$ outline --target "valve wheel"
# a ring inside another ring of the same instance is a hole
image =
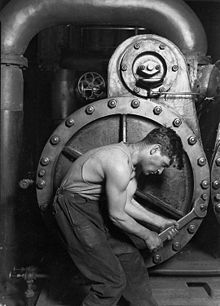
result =
[[[80,95],[82,97],[87,101],[97,100],[98,99],[102,98],[105,92],[105,88],[106,88],[105,82],[103,78],[99,73],[95,72],[85,72],[80,78],[77,85],[77,88]]]
[[[189,214],[191,210],[195,209],[194,204],[199,202],[202,211],[208,207],[210,189],[209,182],[209,169],[202,146],[191,129],[180,116],[163,106],[144,99],[132,97],[125,97],[106,98],[89,104],[72,113],[64,122],[60,124],[46,144],[42,153],[37,170],[37,198],[40,209],[45,213],[50,206],[56,190],[74,159],[91,149],[101,146],[122,141],[135,142],[140,140],[155,127],[168,126],[173,128],[182,140],[184,149],[184,166],[181,171],[172,166],[165,170],[161,176],[138,177],[138,189],[137,196],[141,204],[167,217],[178,220]],[[152,256],[147,250],[142,252],[147,266],[152,266],[160,263],[173,256],[185,246],[197,231],[206,213],[196,217],[189,222],[185,222],[181,229],[172,241],[166,241],[163,247]]]

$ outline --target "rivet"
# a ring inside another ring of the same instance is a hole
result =
[[[175,251],[179,251],[181,248],[181,243],[177,241],[178,242],[174,242],[172,245],[172,249]]]
[[[134,45],[135,50],[136,49],[139,49],[140,47],[140,45],[137,41]]]
[[[178,71],[179,68],[178,65],[173,65],[172,68],[173,73],[174,72]]]
[[[53,135],[50,140],[50,143],[53,145],[57,145],[58,144],[60,140],[59,136]]]
[[[140,101],[138,99],[134,99],[133,101],[132,99],[131,106],[134,108],[138,108],[140,105]]]
[[[45,188],[46,184],[45,180],[40,179],[39,181],[38,179],[37,186],[40,190],[41,189]]]
[[[134,87],[133,90],[135,93],[139,93],[140,92],[140,88],[136,87]]]
[[[215,205],[215,209],[216,213],[220,213],[220,203],[219,203]]]
[[[190,145],[194,145],[197,141],[197,140],[195,136],[192,136],[188,138],[188,142]]]
[[[157,264],[161,263],[162,259],[160,255],[159,254],[155,254],[153,257],[153,261],[156,265]]]
[[[90,105],[91,106],[87,106],[86,110],[85,110],[88,115],[91,115],[95,110],[94,106]]]
[[[127,69],[127,65],[123,63],[122,65],[121,63],[121,69],[122,71],[126,71]]]
[[[195,224],[190,224],[187,229],[190,234],[196,233],[195,232],[196,228]]]
[[[160,70],[160,65],[159,64],[155,66],[156,71],[157,70]]]
[[[159,106],[155,106],[153,110],[153,111],[155,115],[159,115],[162,111],[162,108]]]
[[[165,92],[165,89],[162,85],[159,89],[159,92]]]
[[[220,166],[220,157],[218,157],[215,161],[216,165],[219,166]]]
[[[201,182],[201,186],[203,189],[207,189],[209,187],[209,183],[208,180],[204,180]]]
[[[207,209],[207,205],[203,204],[200,205],[200,210],[202,211],[206,211]]]
[[[182,123],[181,119],[177,118],[175,120],[174,118],[173,124],[175,127],[179,127]]]
[[[46,174],[46,170],[44,169],[40,169],[38,172],[38,176],[41,177],[42,177]]]
[[[164,44],[160,44],[159,46],[160,50],[164,50],[165,49],[165,45]]]
[[[214,189],[218,189],[220,186],[220,182],[218,180],[214,180],[216,181],[212,182],[212,186]]]
[[[205,193],[201,195],[201,198],[205,201],[208,199],[208,195],[209,194]]]
[[[116,107],[117,103],[117,100],[113,99],[112,99],[108,101],[108,106],[109,108],[113,108]]]
[[[65,122],[66,126],[69,127],[73,126],[75,122],[73,118],[68,118]]]
[[[200,166],[204,166],[206,163],[206,159],[204,157],[200,157],[197,161],[198,165]]]
[[[216,201],[220,201],[220,194],[218,193],[217,193],[214,198],[215,198]]]
[[[45,157],[41,158],[41,162],[40,160],[41,165],[45,166],[49,164],[50,160],[48,157]]]

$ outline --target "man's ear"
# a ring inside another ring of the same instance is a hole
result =
[[[161,145],[159,144],[154,144],[150,150],[150,155],[156,154],[155,153],[159,150],[161,150]]]

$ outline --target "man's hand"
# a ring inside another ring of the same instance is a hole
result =
[[[166,229],[167,228],[172,226],[178,230],[179,229],[179,225],[177,221],[176,220],[163,218],[161,221],[161,223],[160,230],[162,231]]]
[[[174,220],[170,219],[163,219],[163,220],[162,224],[160,228],[161,232],[170,227],[170,229],[168,233],[167,239],[170,240],[172,240],[178,232],[179,226],[178,222]]]
[[[151,252],[156,250],[162,247],[163,245],[162,241],[157,233],[152,231],[149,231],[149,232],[146,238],[144,239],[147,246]]]

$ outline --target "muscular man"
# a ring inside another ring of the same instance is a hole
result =
[[[142,171],[145,175],[154,174],[160,174],[174,162],[181,168],[183,163],[182,158],[183,150],[180,138],[171,128],[161,127],[152,130],[142,141],[130,144],[122,142],[101,147],[88,151],[73,163],[63,180],[56,194],[53,206],[56,220],[68,252],[77,267],[92,283],[89,293],[82,302],[82,306],[99,306],[103,305],[110,306],[116,305],[121,297],[128,301],[130,306],[142,306],[157,305],[152,295],[149,283],[148,273],[142,257],[139,251],[132,242],[127,234],[131,234],[143,240],[150,251],[162,246],[159,234],[148,229],[143,223],[153,224],[161,230],[169,226],[174,225],[169,235],[173,237],[176,233],[177,221],[166,219],[143,208],[133,197],[137,187],[136,176],[136,171]]]

